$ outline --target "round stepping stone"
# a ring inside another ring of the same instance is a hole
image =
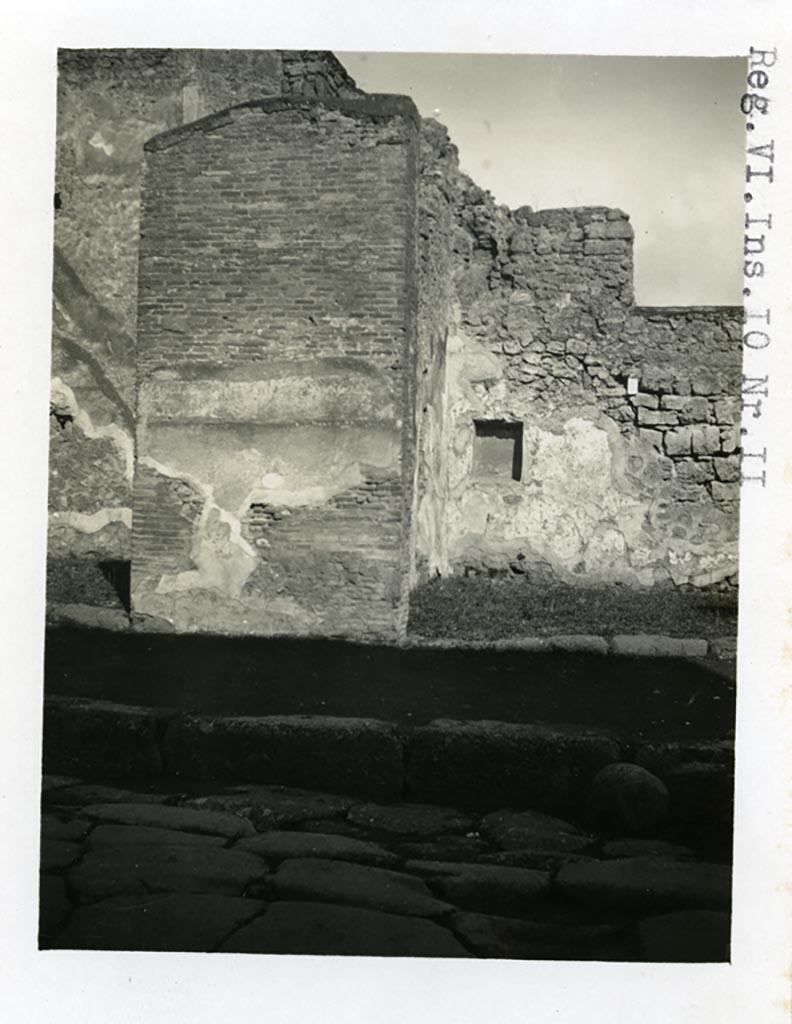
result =
[[[431,921],[356,907],[348,907],[310,902],[278,902],[271,905],[265,914],[239,930],[223,943],[219,951],[231,953],[273,953],[303,955],[335,955],[425,957],[470,957],[469,953],[448,930]]]
[[[348,820],[359,826],[376,831],[399,835],[427,837],[434,837],[441,833],[467,832],[473,828],[473,818],[455,809],[422,804],[380,805],[368,803],[353,807],[348,814]]]
[[[118,895],[171,892],[190,893],[206,893],[241,897],[249,884],[268,872],[266,864],[258,857],[246,851],[193,844],[162,846],[128,844],[117,847],[97,846],[90,849],[78,864],[68,872],[68,880],[80,902],[92,902]]]
[[[668,858],[637,857],[633,858],[569,864],[561,868],[554,881],[555,890],[562,896],[591,907],[636,911],[690,908],[729,909],[731,897],[731,869],[726,865],[685,861]]]
[[[631,835],[644,835],[657,829],[665,818],[668,810],[668,791],[662,781],[645,769],[635,764],[618,763],[604,767],[594,778],[589,795],[586,812],[588,822],[593,826]]]
[[[88,818],[98,821],[135,826],[155,827],[218,836],[233,839],[255,834],[255,830],[249,821],[233,814],[181,807],[129,804],[120,803],[92,805],[84,808],[82,813]]]
[[[116,896],[92,905],[78,908],[56,942],[57,948],[74,949],[191,952],[206,952],[214,950],[229,934],[244,925],[263,910],[264,904],[257,901],[236,897],[189,893],[164,895]]]
[[[399,865],[401,859],[376,844],[342,836],[283,831],[271,831],[238,841],[237,847],[274,861],[280,861],[290,858],[323,858],[348,861],[384,867],[394,867]]]
[[[453,909],[450,905],[433,897],[423,881],[409,875],[385,869],[331,860],[308,858],[285,861],[275,874],[250,887],[251,895],[274,901],[301,899],[316,902],[338,903],[410,916],[439,917]]]

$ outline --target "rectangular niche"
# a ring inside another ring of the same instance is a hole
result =
[[[523,423],[498,420],[474,420],[475,431],[473,461],[473,476],[478,479],[505,481],[509,480],[520,481],[522,472]]]

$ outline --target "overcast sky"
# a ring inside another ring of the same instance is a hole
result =
[[[744,118],[738,106],[745,79],[745,58],[694,58],[348,53],[336,54],[364,90],[411,95],[423,116],[434,116],[445,124],[459,149],[461,167],[502,204],[540,208],[583,205],[618,206],[630,214],[636,235],[636,302],[647,305],[742,304],[741,260],[744,178]]]

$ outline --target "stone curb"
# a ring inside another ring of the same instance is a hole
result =
[[[471,722],[440,719],[415,729],[406,741],[405,785],[411,800],[457,806],[478,807],[490,802],[500,807],[516,804],[551,813],[568,813],[578,806],[594,775],[604,766],[620,759],[621,749],[619,742],[606,732],[583,728],[546,726],[480,721]]]
[[[618,656],[703,658],[712,657],[722,660],[733,660],[736,656],[736,643],[732,637],[712,639],[672,637],[658,634],[619,634],[609,638],[592,634],[560,634],[543,637],[518,637],[500,640],[464,640],[413,636],[401,641],[399,646],[408,649],[521,651],[539,653],[563,651]]]
[[[714,658],[718,660],[735,660],[737,651],[736,638],[731,636],[708,639],[691,637],[673,637],[661,634],[618,634],[610,637],[594,634],[557,634],[546,636],[523,636],[497,640],[436,638],[412,635],[397,641],[351,636],[346,638],[356,643],[373,643],[405,649],[523,651],[531,653],[572,652],[606,655],[650,657]],[[159,617],[133,613],[128,615],[120,609],[100,608],[84,605],[50,605],[47,610],[47,625],[54,628],[67,627],[142,634],[163,633],[178,635],[170,622]],[[278,634],[266,639],[279,639]]]
[[[201,780],[233,778],[239,781],[307,788],[318,788],[386,801],[400,798],[403,787],[403,737],[396,725],[372,719],[303,715],[283,716],[210,718],[179,714],[169,725],[163,743],[164,766],[167,774]]]
[[[320,716],[210,717],[57,696],[45,698],[44,767],[47,775],[61,774],[96,780],[182,780],[191,782],[248,783],[329,792],[385,803],[409,802],[451,806],[476,811],[518,806],[561,816],[582,814],[595,775],[607,765],[619,762],[637,764],[675,786],[693,810],[711,799],[726,796],[733,765],[733,739],[699,742],[641,741],[594,728],[440,719],[413,728],[379,720]]]
[[[44,702],[43,729],[43,765],[45,774],[74,775],[82,777],[111,777],[117,779],[146,779],[160,776],[163,768],[160,732],[167,714],[150,708],[123,705],[107,701],[60,697],[47,697]]]

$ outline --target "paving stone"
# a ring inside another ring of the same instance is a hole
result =
[[[422,878],[430,879],[448,875],[457,875],[470,865],[465,862],[415,859],[410,859],[405,862],[403,870],[408,873],[416,875]]]
[[[39,945],[43,948],[49,948],[50,944],[72,909],[71,903],[68,897],[64,880],[60,876],[42,875],[40,879],[39,900]]]
[[[700,910],[676,912],[647,918],[637,924],[637,933],[643,959],[649,962],[724,962],[729,960],[731,915],[723,912]]]
[[[232,839],[254,834],[255,830],[250,822],[233,814],[180,807],[124,803],[91,805],[83,809],[84,816],[94,820],[126,825],[156,827],[181,831],[188,831]]]
[[[587,803],[586,814],[588,822],[593,826],[631,835],[644,835],[656,831],[668,813],[669,793],[664,783],[644,768],[635,764],[619,763],[606,766],[594,778]]]
[[[573,852],[583,849],[593,841],[591,836],[583,833],[574,825],[564,820],[534,811],[529,810],[516,812],[507,809],[490,813],[482,821],[480,827],[481,833],[501,848],[508,850],[527,848],[536,848],[537,841],[541,840],[541,848],[548,852],[556,851],[560,853]]]
[[[589,906],[645,911],[688,908],[728,909],[731,897],[731,870],[727,865],[676,860],[669,858],[638,857],[565,865],[559,872],[554,881],[555,890],[561,895]]]
[[[45,873],[50,873],[58,871],[69,866],[80,856],[81,848],[79,844],[55,839],[45,839],[41,842],[40,855],[40,872]]]
[[[406,874],[380,868],[329,860],[307,858],[285,861],[276,873],[250,888],[252,895],[275,901],[299,899],[314,901],[345,904],[411,916],[439,917],[453,909],[450,905],[434,898],[422,880]]]
[[[551,650],[575,651],[607,655],[610,647],[604,637],[593,635],[575,635],[555,635],[547,638],[547,645]]]
[[[468,808],[502,806],[528,806],[552,814],[565,814],[578,805],[597,771],[605,765],[620,759],[619,745],[613,738],[597,730],[572,727],[557,728],[497,722],[437,720],[413,730],[406,740],[406,783],[415,800]]]
[[[528,869],[487,865],[462,865],[460,872],[442,875],[433,881],[433,888],[439,895],[463,909],[517,918],[528,912],[532,904],[549,893],[549,875],[545,872]]]
[[[55,790],[80,783],[82,780],[74,776],[56,775],[49,775],[45,774],[42,778],[42,796]]]
[[[635,656],[706,657],[708,653],[708,643],[706,639],[673,637],[661,635],[636,634],[634,635],[615,635],[612,640],[612,649],[614,654]]]
[[[161,846],[127,844],[116,848],[102,846],[92,847],[78,864],[68,872],[68,880],[81,902],[94,902],[111,896],[157,892],[206,893],[241,896],[249,883],[265,874],[268,870],[264,861],[249,852],[194,844]]]
[[[371,719],[303,715],[255,717],[202,718],[181,714],[170,725],[165,736],[164,751],[168,774],[200,780],[233,779],[264,784],[299,787],[313,784],[319,778],[328,791],[387,801],[400,798],[403,788],[403,740],[396,725]]]
[[[349,822],[335,819],[308,819],[304,821],[295,822],[290,826],[293,830],[350,837],[363,839],[367,839],[367,831]]]
[[[353,798],[282,787],[240,786],[227,793],[189,799],[182,802],[182,806],[198,809],[232,812],[248,817],[259,831],[288,828],[306,820],[321,818],[343,818],[354,804]]]
[[[732,828],[734,777],[730,768],[718,764],[691,762],[674,767],[665,777],[670,797],[671,818],[676,822],[692,823],[701,826],[723,826]]]
[[[467,832],[473,828],[473,820],[470,816],[451,808],[439,807],[431,805],[407,804],[382,806],[368,803],[355,806],[349,811],[348,818],[353,823],[369,829],[406,836],[430,837],[447,832]]]
[[[309,902],[276,902],[270,906],[266,913],[230,936],[222,946],[220,951],[231,953],[273,953],[303,955],[342,955],[420,957],[470,957],[469,953],[448,930],[433,922],[413,917],[380,912],[368,909]]]
[[[398,850],[403,857],[415,860],[475,862],[480,855],[488,851],[489,847],[487,843],[477,835],[467,835],[465,836],[441,836],[436,839],[422,842],[403,842],[398,845]]]
[[[566,851],[551,839],[545,845],[543,839],[537,839],[531,847],[514,850],[497,851],[481,855],[477,859],[477,863],[484,864],[518,867],[547,871],[556,869],[562,864],[597,859],[584,853]]]
[[[601,850],[601,856],[607,859],[641,857],[670,857],[679,859],[690,858],[694,857],[694,851],[688,847],[657,839],[641,839],[632,838],[611,840],[603,844]]]
[[[48,697],[44,703],[43,744],[44,770],[47,774],[76,775],[82,778],[144,779],[161,776],[162,760],[159,742],[159,713],[150,709],[76,698]]]
[[[155,827],[102,824],[94,828],[87,841],[88,847],[107,846],[116,847],[122,845],[131,844],[141,846],[149,845],[160,846],[189,845],[200,845],[214,847],[223,847],[229,841],[223,836],[209,835]]]
[[[268,859],[280,861],[290,858],[322,858],[347,861],[384,867],[399,866],[400,858],[373,843],[331,834],[313,834],[305,832],[270,831],[239,841],[236,848],[244,849]]]
[[[82,840],[92,827],[92,822],[82,818],[75,818],[64,821],[55,815],[49,814],[43,814],[41,818],[41,838],[62,840],[69,842],[78,842]]]
[[[545,922],[524,921],[502,916],[463,912],[450,916],[449,925],[467,947],[483,958],[604,960],[625,959],[629,948],[629,939],[621,928],[607,925],[558,924]]]
[[[83,783],[51,792],[46,799],[46,804],[54,804],[60,807],[74,806],[79,807],[93,804],[122,803],[149,804],[164,804],[174,798],[166,794],[142,793],[126,789],[98,784]]]
[[[115,896],[91,905],[79,907],[55,943],[59,949],[73,949],[194,952],[213,951],[231,932],[244,925],[264,909],[264,903],[239,897],[190,893],[161,895]]]

